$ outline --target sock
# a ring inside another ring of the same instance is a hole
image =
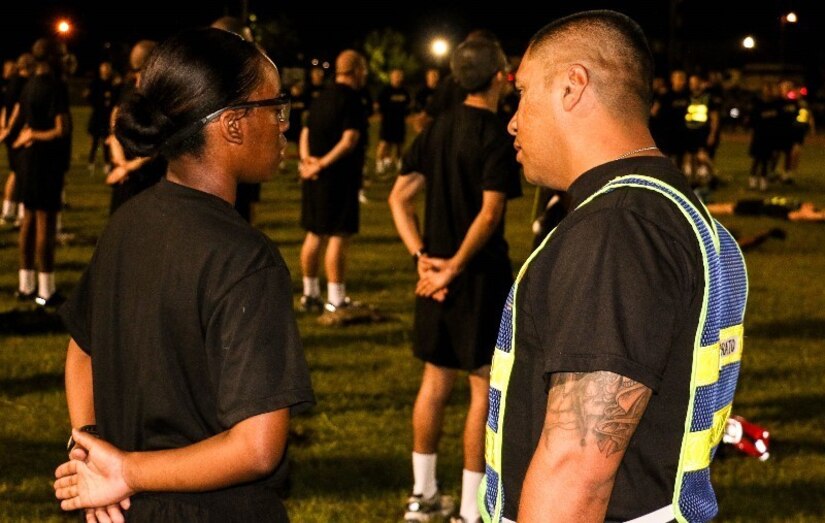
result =
[[[54,293],[56,289],[54,273],[42,273],[38,273],[38,297],[45,299],[49,299]]]
[[[467,523],[474,523],[479,520],[480,514],[477,501],[478,497],[477,495],[484,473],[480,472],[476,472],[464,469],[462,477],[462,485],[461,498],[460,515]]]
[[[17,219],[22,220],[25,214],[25,207],[23,203],[18,203],[17,210]]]
[[[421,454],[413,451],[412,456],[414,480],[413,494],[421,494],[425,499],[431,497],[436,494],[437,490],[436,475],[436,468],[437,454]]]
[[[2,206],[2,215],[4,218],[8,217],[13,216],[15,208],[15,202],[8,200],[4,200]]]
[[[320,297],[320,285],[318,277],[303,277],[303,294],[307,296]]]
[[[33,293],[36,289],[36,272],[33,270],[23,269],[19,269],[19,285],[18,289],[20,293],[25,294],[29,294]]]
[[[345,287],[345,283],[339,283],[327,282],[327,294],[328,298],[327,301],[336,307],[340,305],[344,302],[346,295]]]

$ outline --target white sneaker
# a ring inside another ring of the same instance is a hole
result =
[[[432,497],[424,499],[422,494],[414,494],[409,497],[406,504],[404,522],[415,522],[430,521],[431,517],[435,516],[439,516],[443,518],[449,517],[455,511],[455,500],[450,496],[442,495],[437,491]]]
[[[364,190],[360,189],[358,194],[358,198],[360,203],[362,204],[366,204],[370,201],[367,197]]]

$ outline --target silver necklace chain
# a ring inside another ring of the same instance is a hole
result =
[[[651,146],[648,146],[636,149],[625,153],[615,159],[614,161],[620,160],[639,153],[649,151],[658,150],[658,148],[655,144]]]

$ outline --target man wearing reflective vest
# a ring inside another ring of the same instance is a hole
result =
[[[532,38],[515,79],[521,102],[509,126],[528,181],[568,193],[572,211],[525,262],[510,293],[503,314],[492,367],[485,454],[486,472],[478,497],[485,522],[634,522],[707,521],[718,512],[710,481],[709,466],[731,408],[742,352],[742,325],[747,288],[744,260],[730,233],[712,219],[676,167],[657,150],[647,128],[653,60],[641,29],[626,16],[610,11],[591,11],[565,17],[543,28]]]

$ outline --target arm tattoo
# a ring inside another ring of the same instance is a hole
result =
[[[601,453],[608,456],[626,449],[653,392],[644,385],[626,377],[607,371],[586,373],[555,373],[551,377],[548,399],[547,416],[543,432],[547,444],[550,433],[557,430],[576,431],[580,439],[581,446],[596,443]]]

